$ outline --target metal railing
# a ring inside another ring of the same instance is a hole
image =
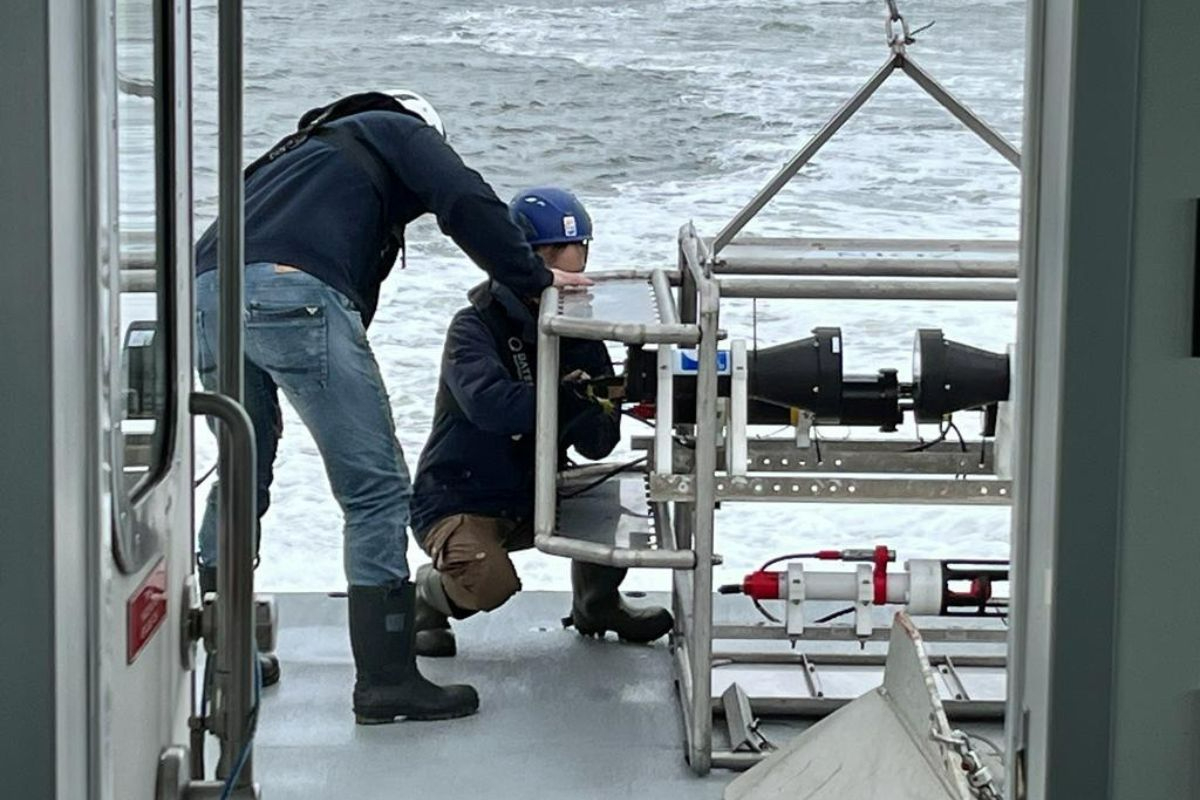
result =
[[[631,344],[696,344],[702,336],[700,325],[681,323],[671,296],[669,275],[662,270],[610,273],[598,277],[599,281],[625,279],[646,279],[652,289],[659,320],[655,323],[615,323],[599,320],[568,318],[560,315],[560,291],[553,287],[546,288],[541,298],[538,331],[537,378],[537,425],[535,451],[535,477],[536,497],[534,519],[535,545],[541,550],[550,554],[622,567],[651,567],[677,569],[692,569],[697,555],[689,548],[663,548],[652,550],[620,547],[577,539],[556,531],[558,503],[558,396],[560,359],[559,344],[560,337],[615,341]]]

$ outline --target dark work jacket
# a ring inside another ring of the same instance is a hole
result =
[[[394,265],[398,247],[392,231],[426,213],[434,213],[441,229],[479,266],[520,293],[534,296],[552,281],[552,275],[527,244],[521,231],[510,221],[508,209],[478,173],[468,167],[433,128],[410,115],[388,111],[364,111],[326,124],[345,129],[384,167],[390,190],[381,198],[363,166],[338,148],[331,138],[314,135],[293,150],[254,171],[245,184],[245,263],[270,262],[292,265],[320,279],[352,300],[368,324],[376,311],[380,286]],[[198,240],[196,258],[197,275],[216,268],[217,260],[217,222]]]
[[[533,513],[536,409],[536,324],[534,314],[512,291],[493,282],[474,288],[470,294],[472,305],[457,312],[449,328],[443,355],[432,432],[418,462],[411,505],[412,528],[420,540],[439,519],[452,514],[474,513],[520,520],[530,519]],[[585,398],[567,385],[559,389],[560,466],[569,446],[585,457],[598,460],[608,455],[620,440],[620,408],[607,412],[599,403]],[[593,377],[613,375],[612,363],[603,342],[563,338],[560,351],[560,376],[582,369]]]

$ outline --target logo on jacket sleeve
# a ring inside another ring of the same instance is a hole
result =
[[[571,215],[565,215],[563,218],[563,222],[564,236],[573,237],[577,235],[577,225],[575,216]]]
[[[511,354],[517,379],[525,383],[534,383],[534,378],[527,354],[524,350],[524,344],[520,338],[513,336],[506,341]]]

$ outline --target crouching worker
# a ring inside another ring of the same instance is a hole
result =
[[[471,290],[470,306],[459,311],[449,327],[443,355],[432,434],[419,459],[412,503],[412,523],[416,538],[433,562],[417,570],[417,654],[429,656],[453,656],[457,648],[448,620],[498,608],[522,587],[508,553],[533,546],[533,527],[536,403],[535,387],[537,296],[522,295],[494,280]],[[603,342],[563,338],[560,351],[559,434],[560,462],[570,447],[591,460],[606,457],[619,441],[620,410],[587,397],[580,380],[614,374]],[[592,223],[584,207],[569,191],[551,187],[521,191],[510,204],[510,212],[536,253],[553,269],[577,274],[585,268]],[[671,630],[672,616],[663,608],[634,609],[626,605],[618,590],[627,570],[576,561],[572,563],[573,604],[569,621],[583,634],[602,635],[610,630],[626,641],[650,642]]]

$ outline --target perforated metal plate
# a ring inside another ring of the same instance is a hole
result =
[[[655,290],[648,279],[613,279],[601,280],[585,291],[560,293],[559,315],[567,318],[619,323],[653,324],[660,322],[655,295]]]
[[[647,499],[644,475],[634,475],[608,481],[576,497],[562,500],[559,505],[558,530],[562,535],[574,539],[632,549],[657,549],[659,545]],[[572,489],[567,485],[562,488],[568,494]]]

